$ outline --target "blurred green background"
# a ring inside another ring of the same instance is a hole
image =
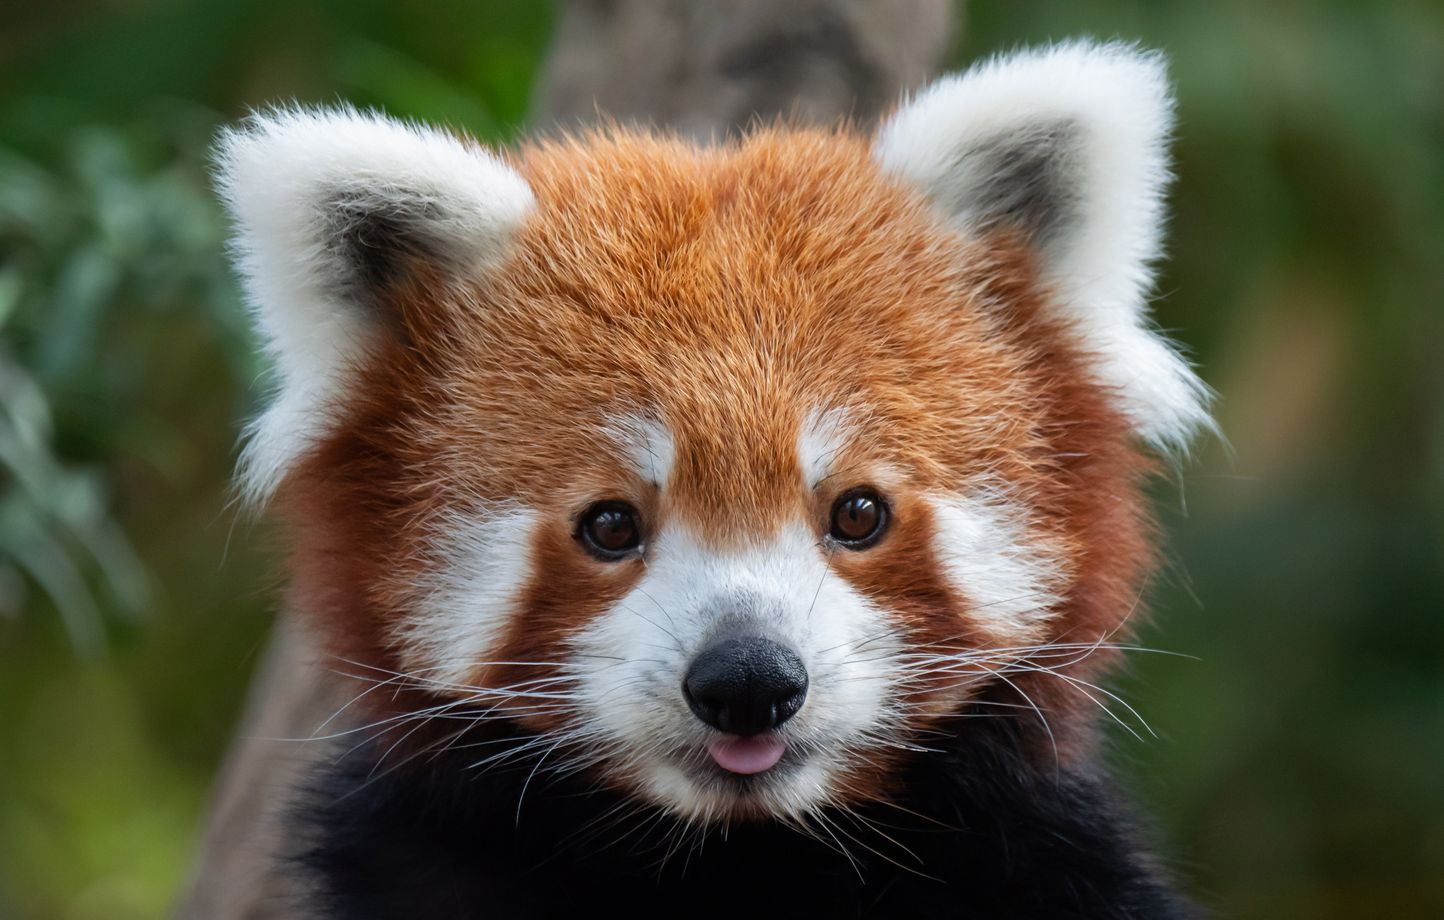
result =
[[[1216,410],[1231,445],[1204,444],[1195,463],[1159,489],[1174,562],[1153,591],[1158,620],[1143,642],[1197,658],[1139,656],[1119,684],[1162,737],[1116,739],[1117,762],[1155,814],[1168,852],[1201,899],[1234,918],[1444,917],[1444,6],[1437,2],[1054,2],[969,4],[955,63],[1019,44],[1082,34],[1136,38],[1170,54],[1182,104],[1171,260],[1160,285],[1159,320],[1188,344],[1220,398]],[[63,0],[0,12],[0,917],[129,919],[162,915],[185,876],[208,792],[269,622],[275,588],[265,529],[237,517],[227,485],[239,426],[256,407],[259,367],[224,255],[223,224],[207,183],[207,149],[217,125],[268,99],[344,100],[458,125],[498,142],[518,134],[555,12],[543,3],[226,0]]]

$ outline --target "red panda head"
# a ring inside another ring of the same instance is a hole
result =
[[[1171,103],[1159,59],[1118,46],[1069,45],[995,61],[926,89],[871,135],[768,127],[711,148],[619,127],[494,155],[468,140],[354,111],[283,110],[261,115],[223,140],[220,180],[237,224],[240,263],[279,374],[279,394],[252,431],[242,478],[255,499],[275,502],[293,529],[292,590],[335,654],[411,692],[370,695],[378,707],[510,720],[537,734],[536,753],[690,817],[794,816],[827,803],[885,796],[896,765],[944,720],[1006,688],[1027,695],[1066,744],[1087,735],[1076,682],[1098,668],[1135,604],[1150,558],[1141,487],[1151,448],[1178,446],[1205,419],[1200,384],[1143,314],[1158,243]]]

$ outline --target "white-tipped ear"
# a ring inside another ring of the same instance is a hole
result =
[[[1168,342],[1151,328],[1146,314],[1154,260],[1160,255],[1164,194],[1169,175],[1166,146],[1173,123],[1173,101],[1162,57],[1126,45],[1073,43],[991,59],[960,75],[940,79],[901,108],[877,133],[874,154],[881,167],[918,185],[944,215],[966,234],[1011,231],[1032,244],[1061,314],[1073,324],[1093,355],[1098,378],[1113,390],[1141,436],[1164,449],[1183,448],[1197,428],[1209,425],[1206,388]]]
[[[254,317],[275,364],[279,387],[271,407],[253,424],[241,467],[241,484],[249,499],[262,502],[275,488],[294,459],[323,429],[353,365],[387,324],[374,298],[423,261],[437,278],[472,278],[501,261],[507,241],[534,203],[530,188],[516,172],[473,142],[446,133],[349,109],[314,110],[289,108],[257,114],[222,136],[217,149],[218,187],[234,222],[237,260]]]

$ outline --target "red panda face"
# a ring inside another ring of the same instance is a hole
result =
[[[1149,556],[1138,482],[1149,466],[1134,438],[1169,442],[1198,420],[1197,381],[1140,318],[1154,236],[1167,103],[1156,63],[1125,50],[1075,46],[992,67],[928,91],[871,139],[850,133],[768,129],[715,149],[619,130],[525,148],[505,163],[458,141],[362,116],[279,113],[228,139],[222,177],[242,230],[245,269],[284,384],[251,445],[249,481],[292,521],[294,594],[339,657],[400,679],[432,708],[512,721],[537,735],[530,752],[693,818],[794,817],[829,803],[887,796],[901,759],[923,755],[928,731],[1002,687],[1018,690],[1065,728],[1077,721],[1076,676],[1094,671],[1134,605]],[[1071,69],[1145,98],[1131,115],[1036,73]],[[321,163],[296,169],[291,196],[250,191],[262,164]]]

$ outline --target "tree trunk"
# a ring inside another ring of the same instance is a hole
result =
[[[865,123],[876,118],[906,90],[920,84],[939,63],[948,44],[954,5],[948,0],[697,0],[574,0],[566,6],[552,53],[541,78],[537,99],[542,121],[586,121],[600,112],[616,118],[668,127],[704,139],[738,131],[754,118],[794,117],[802,121],[827,124],[847,117]]]
[[[703,140],[734,134],[755,119],[790,118],[802,123],[872,122],[905,91],[920,84],[941,61],[949,45],[957,3],[946,0],[572,0],[562,6],[558,32],[535,93],[537,123],[573,125],[602,115],[673,129]],[[313,642],[291,614],[283,614],[255,677],[236,737],[220,773],[193,875],[175,914],[183,920],[276,920],[293,915],[295,892],[284,869],[273,861],[286,839],[278,820],[298,779],[328,745],[294,740],[346,730],[345,714],[322,726],[345,705],[345,689],[318,662]]]

